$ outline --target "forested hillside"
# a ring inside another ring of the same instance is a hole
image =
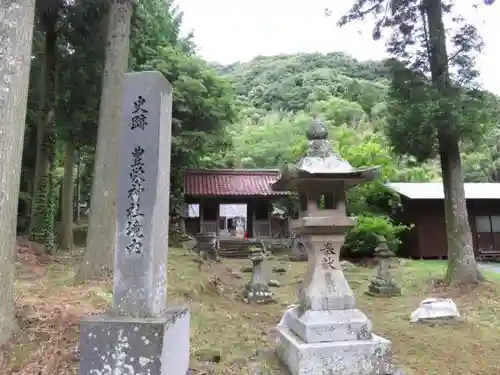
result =
[[[438,163],[434,157],[424,163],[411,156],[392,153],[392,145],[387,136],[388,113],[389,87],[391,78],[389,64],[383,61],[359,61],[342,53],[318,54],[320,53],[259,57],[247,63],[237,63],[226,66],[211,64],[220,75],[230,80],[235,91],[239,120],[229,128],[235,147],[226,155],[224,162],[237,167],[275,167],[294,160],[304,141],[304,130],[311,118],[318,116],[327,123],[338,151],[355,165],[374,164],[384,164],[387,178],[396,181],[428,181],[441,178]],[[473,115],[465,121],[476,121],[474,138],[463,141],[462,148],[465,181],[477,182],[498,181],[497,150],[500,108],[498,98],[491,93],[472,91],[470,96],[480,96],[479,111],[475,106]]]
[[[395,241],[400,227],[388,219],[397,207],[397,199],[384,188],[385,181],[427,181],[440,179],[441,167],[437,157],[437,112],[445,107],[429,81],[425,70],[421,72],[408,66],[398,70],[396,60],[360,62],[342,53],[285,55],[257,58],[249,62],[224,66],[204,61],[196,55],[195,39],[181,36],[182,13],[171,1],[141,0],[134,3],[128,57],[130,71],[159,70],[172,83],[173,93],[170,213],[178,216],[183,206],[183,173],[186,168],[236,167],[243,168],[278,168],[297,159],[306,146],[305,129],[315,116],[323,119],[329,130],[335,149],[355,167],[381,165],[381,180],[350,192],[348,210],[359,218],[359,225],[350,233],[385,234]],[[113,176],[102,172],[105,164],[98,156],[111,147],[102,141],[99,155],[98,130],[110,122],[101,118],[99,97],[104,69],[108,2],[101,0],[90,1],[69,3],[49,9],[39,8],[34,31],[26,127],[24,137],[18,231],[28,233],[30,239],[43,245],[48,253],[57,248],[71,248],[73,244],[73,221],[80,222],[85,216],[80,208],[104,207],[104,202],[91,203],[92,182],[112,184]],[[453,111],[453,125],[461,142],[462,162],[466,181],[500,181],[499,121],[500,115],[498,97],[458,82],[445,104]],[[87,244],[87,253],[105,248],[114,252],[114,228],[108,230],[108,243],[104,246],[101,232],[93,230],[113,221],[96,214],[89,230],[99,241],[99,245]],[[293,202],[287,202],[289,211],[294,208]]]
[[[358,226],[348,234],[347,245],[360,252],[373,248],[374,233],[384,235],[396,246],[399,232],[406,229],[389,219],[398,208],[398,199],[383,186],[386,181],[419,182],[441,180],[441,170],[436,146],[435,128],[432,124],[432,98],[427,86],[422,86],[422,77],[418,77],[409,89],[398,85],[399,76],[395,75],[394,61],[373,61],[361,62],[341,53],[323,54],[298,54],[286,56],[259,57],[249,62],[224,66],[212,64],[219,74],[231,82],[235,91],[238,120],[228,128],[233,145],[224,155],[221,165],[242,168],[278,168],[287,163],[294,162],[306,147],[305,129],[315,116],[323,119],[328,129],[336,151],[356,167],[378,165],[382,167],[381,180],[353,190],[348,195],[350,213],[358,216]],[[500,181],[498,144],[500,139],[499,100],[494,94],[471,88],[462,88],[455,102],[456,114],[465,135],[461,140],[462,162],[465,181],[474,182]]]

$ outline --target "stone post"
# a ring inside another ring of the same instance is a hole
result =
[[[295,261],[306,261],[308,260],[308,256],[307,251],[304,246],[301,238],[297,236],[295,232],[292,232],[291,237],[291,249],[290,260]]]
[[[196,239],[196,247],[197,251],[204,260],[209,260],[219,262],[219,247],[220,247],[217,235],[213,232],[208,232],[206,233],[197,233],[195,237]]]
[[[375,251],[375,256],[378,262],[377,272],[375,276],[372,280],[366,293],[367,294],[373,296],[382,296],[389,297],[401,295],[401,289],[394,281],[391,274],[391,261],[394,255],[387,245],[385,238],[382,237]]]
[[[299,305],[287,311],[278,326],[278,355],[293,375],[388,375],[393,373],[391,358],[391,342],[372,333],[372,324],[365,314],[356,308],[356,299],[343,273],[339,260],[340,250],[344,242],[345,233],[355,224],[355,220],[346,216],[346,200],[345,189],[374,179],[378,172],[378,167],[357,170],[333,152],[326,129],[318,121],[314,121],[307,132],[309,147],[306,155],[294,166],[288,166],[283,169],[280,178],[273,185],[274,190],[294,190],[299,193],[300,207],[299,219],[292,222],[292,230],[301,238],[308,252],[308,268],[302,285],[298,293]]]
[[[269,289],[266,277],[265,276],[263,268],[263,263],[265,259],[265,255],[263,250],[259,248],[252,248],[249,258],[252,262],[252,273],[250,282],[246,285],[245,294],[246,299],[250,302],[261,304],[273,302],[272,293]]]
[[[116,226],[117,230],[116,239],[113,296],[113,308],[108,314],[89,317],[81,322],[80,350],[81,354],[80,375],[146,374],[151,375],[186,375],[189,365],[189,312],[187,307],[167,307],[167,270],[168,248],[172,96],[172,87],[160,72],[138,72],[125,74],[122,128],[117,136],[121,139],[121,163],[119,176]]]

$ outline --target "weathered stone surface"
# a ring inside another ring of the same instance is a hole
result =
[[[394,257],[394,253],[389,248],[383,236],[381,236],[379,245],[375,251],[375,255],[378,262],[377,272],[374,278],[373,278],[366,294],[373,296],[378,296],[389,297],[401,295],[401,289],[393,279],[391,274],[392,258]]]
[[[152,318],[139,318],[103,315],[90,317],[81,322],[80,348],[82,360],[79,375],[185,375],[189,369],[189,312],[187,308],[178,307],[166,311],[162,317]]]
[[[411,315],[411,322],[429,322],[435,321],[452,323],[460,318],[460,314],[456,305],[452,299],[442,298],[428,298],[421,302],[419,306]]]
[[[402,293],[400,287],[392,281],[388,281],[380,279],[376,279],[371,282],[368,288],[367,294],[373,296],[387,297],[400,296]]]
[[[245,296],[248,302],[252,302],[262,304],[275,302],[275,299],[273,298],[273,294],[270,290],[265,276],[263,268],[263,264],[265,256],[262,250],[256,248],[249,257],[252,262],[252,274],[250,282],[246,285],[245,290]]]
[[[389,375],[406,375],[401,369],[397,369],[391,374],[386,374]]]
[[[172,87],[160,72],[126,73],[124,85],[123,123],[120,136],[121,144],[120,168],[117,207],[117,225],[113,295],[113,307],[108,315],[93,316],[81,322],[81,349],[80,375],[185,375],[189,369],[189,313],[186,307],[167,307],[167,273],[169,218]]]
[[[289,257],[290,260],[295,261],[307,261],[308,259],[308,255],[307,250],[303,244],[301,238],[297,236],[295,232],[292,232],[291,237],[291,253]]]
[[[355,220],[346,215],[345,189],[373,179],[378,168],[357,170],[337,155],[333,154],[327,131],[318,122],[314,122],[308,131],[309,147],[306,155],[293,167],[284,168],[279,179],[272,186],[279,190],[294,190],[299,192],[300,206],[299,218],[291,223],[291,230],[300,236],[308,254],[308,266],[304,281],[298,291],[299,307],[289,308],[278,325],[277,354],[293,375],[387,375],[392,373],[391,342],[373,334],[371,322],[361,311],[355,308],[355,297],[344,275],[339,256],[347,231],[355,224]]]
[[[204,260],[216,261],[217,263],[219,260],[219,249],[220,245],[216,235],[216,233],[212,233],[208,232],[209,233],[200,233],[196,234],[196,242],[197,240],[196,248]]]
[[[391,375],[394,371],[392,364],[391,342],[374,334],[370,340],[336,341],[316,343],[305,343],[286,327],[278,327],[278,349],[277,353],[280,358],[287,366],[293,375]]]
[[[299,313],[298,309],[292,309],[286,312],[290,315],[286,319],[288,323],[288,327],[296,335],[306,343],[311,343],[339,341],[369,340],[372,336],[372,325],[370,321],[363,312],[357,309],[345,310],[331,310],[319,311],[309,310],[302,314]]]
[[[117,205],[117,242],[115,252],[114,291],[113,296],[114,308],[119,315],[150,317],[159,316],[166,308],[169,211],[171,130],[172,87],[160,72],[138,72],[125,74],[123,106],[123,117],[119,181]]]
[[[303,310],[323,310],[346,309],[355,309],[355,297],[341,269],[325,269],[320,259],[315,264],[316,269],[312,274],[310,278],[306,278],[309,284],[304,284],[299,291],[299,302]],[[311,256],[309,262],[315,258]]]

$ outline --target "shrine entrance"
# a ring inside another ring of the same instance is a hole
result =
[[[247,218],[247,204],[243,203],[224,204],[218,204],[218,207],[213,207],[209,204],[203,205],[202,216],[200,216],[200,203],[193,203],[188,205],[186,217],[186,222],[190,222],[194,223],[186,230],[191,233],[207,233],[211,232],[216,233],[219,229],[220,238],[232,237],[235,238],[244,238],[246,230]],[[219,217],[217,220],[217,208],[219,212]]]
[[[215,232],[221,241],[227,238],[243,238],[245,231],[248,238],[253,239],[288,236],[288,220],[273,216],[273,202],[282,197],[288,195],[288,192],[276,192],[271,189],[271,184],[277,180],[279,174],[278,170],[248,169],[228,169],[196,170],[192,169],[185,172],[184,187],[186,208],[185,212],[186,232],[191,235],[199,233]]]

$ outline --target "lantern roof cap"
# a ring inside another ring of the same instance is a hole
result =
[[[309,144],[305,155],[294,164],[286,165],[281,171],[280,177],[272,186],[273,190],[298,190],[298,181],[309,179],[331,181],[344,181],[346,188],[353,186],[375,179],[378,174],[379,167],[373,167],[361,169],[357,169],[350,165],[348,161],[342,159],[337,153],[333,151],[332,145],[328,137],[328,131],[325,125],[318,119],[314,119],[307,129],[306,134]]]

